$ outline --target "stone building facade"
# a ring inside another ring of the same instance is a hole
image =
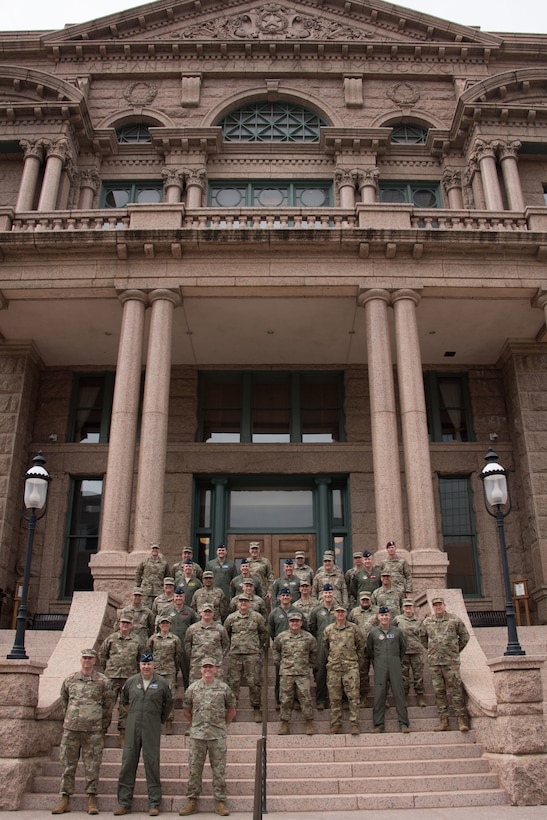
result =
[[[44,451],[51,481],[47,513],[37,527],[30,591],[32,613],[67,613],[74,590],[130,591],[135,567],[155,540],[171,563],[188,543],[202,564],[223,541],[237,558],[247,553],[249,540],[259,540],[275,564],[302,547],[315,567],[326,547],[335,547],[338,564],[348,569],[354,549],[368,548],[380,555],[391,538],[413,565],[417,592],[437,586],[462,587],[469,611],[501,611],[504,601],[496,528],[484,505],[479,475],[490,445],[510,472],[512,510],[505,524],[511,577],[526,581],[534,623],[547,623],[547,355],[545,327],[547,242],[547,36],[485,33],[383,2],[159,2],[59,31],[1,34],[0,85],[0,586],[5,593],[1,624],[8,625],[25,553],[26,527],[21,518],[22,475],[38,449]]]

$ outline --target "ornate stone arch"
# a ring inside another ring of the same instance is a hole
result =
[[[23,68],[19,66],[0,64],[0,96],[2,92],[2,86],[9,82],[11,93],[17,94],[22,102],[31,100],[45,102],[53,99],[60,104],[72,103],[81,104],[85,101],[85,91],[62,79],[48,73],[33,69]]]
[[[176,126],[173,120],[157,109],[143,107],[136,111],[134,107],[121,109],[108,115],[98,124],[97,128],[114,128],[118,126],[132,123],[145,122],[152,127],[160,127],[175,128]]]
[[[508,100],[512,98],[513,94],[523,103],[531,96],[540,91],[544,100],[547,101],[547,95],[545,91],[545,85],[547,81],[547,68],[543,67],[520,69],[499,73],[474,83],[462,93],[459,102],[463,105],[468,105],[474,103],[494,103]]]

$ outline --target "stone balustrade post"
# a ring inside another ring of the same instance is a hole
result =
[[[39,172],[44,158],[44,140],[39,139],[37,140],[21,140],[20,144],[24,152],[24,162],[23,169],[15,211],[27,211],[33,208]]]

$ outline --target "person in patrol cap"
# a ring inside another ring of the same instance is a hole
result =
[[[166,719],[165,735],[172,734],[172,726],[174,718],[174,699],[176,688],[176,681],[178,672],[182,667],[183,650],[180,639],[170,631],[172,619],[169,613],[163,612],[158,619],[158,625],[159,631],[149,639],[147,648],[154,656],[155,668],[156,672],[168,680],[173,697],[173,709]]]

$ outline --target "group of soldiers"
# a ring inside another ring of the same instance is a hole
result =
[[[70,811],[69,799],[74,789],[74,774],[81,748],[86,780],[89,815],[98,813],[96,798],[102,744],[117,700],[119,745],[123,750],[116,815],[129,814],[139,756],[142,751],[148,785],[149,814],[158,815],[161,796],[159,753],[161,724],[169,735],[173,730],[175,687],[179,670],[184,684],[183,714],[191,722],[187,802],[180,815],[196,813],[206,754],[213,770],[213,790],[217,814],[227,814],[225,773],[227,724],[235,717],[241,684],[247,684],[255,721],[262,721],[262,667],[265,650],[271,641],[275,676],[275,704],[280,713],[279,735],[288,735],[293,709],[301,710],[306,734],[314,734],[311,678],[315,683],[315,709],[330,709],[330,734],[342,733],[343,703],[348,704],[351,735],[360,734],[360,709],[368,704],[370,664],[374,669],[373,732],[384,732],[385,709],[391,691],[401,733],[410,732],[407,705],[411,679],[418,706],[424,706],[424,657],[426,653],[440,721],[436,731],[448,731],[450,701],[462,732],[468,730],[458,659],[470,636],[461,618],[447,611],[443,597],[432,598],[433,613],[420,620],[413,610],[411,569],[390,540],[386,559],[377,568],[369,551],[354,553],[354,566],[345,574],[336,566],[334,552],[325,551],[321,568],[314,573],[300,550],[285,560],[281,577],[276,579],[270,561],[261,555],[259,542],[252,542],[238,570],[223,544],[203,571],[188,548],[183,548],[181,561],[170,567],[160,552],[159,544],[151,544],[150,555],[138,566],[131,601],[118,612],[118,629],[106,638],[98,652],[83,650],[80,670],[64,682],[61,694],[66,713],[61,751],[61,800],[51,813]],[[105,674],[94,670],[97,659]]]

